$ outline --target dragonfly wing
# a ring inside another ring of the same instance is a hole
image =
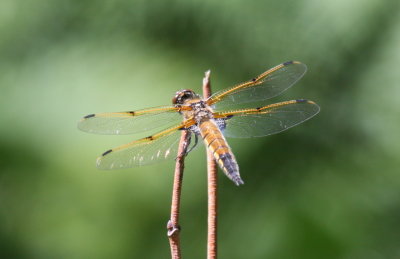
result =
[[[221,91],[214,94],[207,101],[207,105],[214,105],[216,110],[231,108],[240,104],[261,101],[271,98],[278,95],[289,88],[301,78],[305,73],[307,69],[306,65],[297,61],[288,61],[268,70],[257,77],[249,81]]]
[[[247,109],[224,113],[215,113],[215,117],[223,119],[225,117],[226,123],[224,131],[224,135],[228,137],[238,138],[259,137],[273,134],[281,132],[309,119],[318,113],[320,109],[318,105],[311,101],[305,100],[293,100],[291,101],[287,101],[253,109]]]
[[[104,134],[130,134],[142,132],[162,127],[166,128],[176,124],[182,121],[182,116],[179,112],[178,108],[170,106],[162,106],[149,109],[135,111],[108,113],[91,114],[84,117],[78,124],[78,128],[83,131],[91,133]]]
[[[181,131],[191,124],[187,122],[185,126],[183,123],[179,125],[145,138],[111,149],[103,153],[97,160],[97,167],[100,169],[117,169],[135,167],[154,163],[176,157],[181,133]]]

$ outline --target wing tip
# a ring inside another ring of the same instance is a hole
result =
[[[291,61],[287,61],[281,64],[284,66],[287,66],[293,64],[304,64],[302,62],[294,60],[289,60]]]
[[[314,109],[313,111],[314,113],[311,117],[307,119],[307,120],[311,118],[320,112],[320,108],[321,109],[319,105],[313,101],[304,99],[297,99],[296,101],[295,99],[296,103],[301,103],[313,105]]]
[[[297,66],[299,70],[301,66],[303,71],[304,70],[303,76],[307,70],[307,66],[303,63],[299,61],[291,60],[293,61],[288,61],[281,64],[281,67],[285,67],[291,65],[299,65]]]
[[[313,102],[306,99],[296,99],[296,102],[299,103],[311,103],[309,102],[313,103]]]
[[[281,64],[283,65],[284,66],[285,66],[293,64],[295,61],[287,61]]]
[[[78,129],[83,130],[81,131],[91,132],[86,129],[85,128],[82,124],[83,123],[87,120],[87,119],[92,118],[96,116],[95,114],[91,114],[84,116],[78,123]]]
[[[309,104],[318,105],[313,101],[305,99],[296,99],[296,101],[295,99],[296,103],[305,103]]]

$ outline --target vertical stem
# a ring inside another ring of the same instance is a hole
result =
[[[184,160],[187,150],[189,143],[190,132],[183,130],[181,135],[176,162],[174,177],[174,182],[173,187],[171,209],[171,214],[170,219],[167,224],[167,233],[169,240],[171,252],[171,259],[180,259],[181,257],[180,240],[179,236],[180,230],[179,220],[180,206],[180,199],[181,195],[182,183],[184,168]]]
[[[207,259],[217,259],[217,208],[218,210],[217,203],[217,169],[215,161],[212,153],[208,152],[207,158],[208,182],[208,231],[207,254]]]
[[[207,151],[207,158],[208,192],[208,226],[207,249],[207,259],[217,259],[217,166],[212,153],[209,151]],[[203,81],[203,95],[205,99],[211,96],[210,70],[205,73]]]

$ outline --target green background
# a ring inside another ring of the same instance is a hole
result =
[[[245,81],[273,66],[288,60],[299,60],[308,65],[308,73],[293,88],[268,103],[284,100],[304,98],[313,100],[321,106],[321,112],[311,120],[280,134],[262,138],[229,140],[240,166],[245,185],[237,187],[219,172],[219,258],[320,258],[363,259],[400,258],[400,85],[400,2],[380,0],[328,1],[306,0],[291,1],[197,0],[153,1],[1,0],[0,8],[0,258],[170,258],[166,229],[169,214],[174,163],[170,161],[157,165],[118,171],[98,171],[95,166],[95,157],[108,149],[141,136],[107,136],[86,134],[75,127],[82,116],[96,112],[132,110],[169,103],[176,90],[189,87],[199,92],[204,71],[211,68],[214,91]],[[206,171],[204,147],[188,156],[184,180],[181,221],[183,258],[206,258]]]

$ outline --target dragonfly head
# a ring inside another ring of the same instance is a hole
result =
[[[184,89],[177,92],[176,93],[172,100],[172,103],[176,105],[181,105],[185,103],[187,101],[193,99],[199,98],[199,94],[198,96],[193,90],[188,89]]]

